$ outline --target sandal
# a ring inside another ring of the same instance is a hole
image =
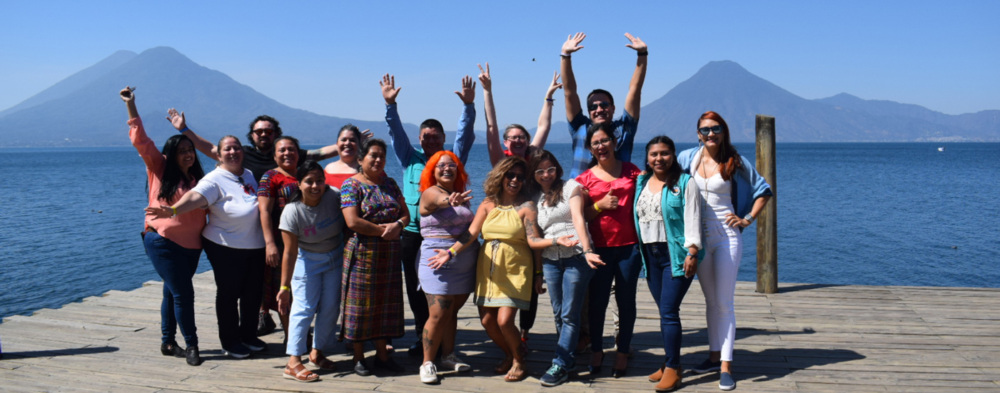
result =
[[[289,368],[286,364],[283,375],[284,378],[294,380],[300,382],[314,382],[320,379],[319,375],[316,374],[307,369],[303,364],[299,364],[293,369]]]
[[[516,382],[524,380],[527,376],[527,372],[523,369],[518,367],[514,367],[512,366],[509,372],[505,375],[504,380],[507,382]]]
[[[325,357],[322,357],[316,360],[311,358],[308,360],[320,369],[333,371],[336,370],[336,366],[334,362]]]
[[[513,366],[513,358],[506,358],[498,362],[494,369],[495,374],[504,374],[508,373]]]

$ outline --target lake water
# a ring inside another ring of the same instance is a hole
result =
[[[777,148],[778,282],[881,285],[1000,287],[1000,197],[1000,143],[934,144],[905,143],[778,144]],[[140,239],[145,203],[145,167],[132,147],[106,148],[0,149],[0,166],[7,175],[0,202],[0,318],[54,307],[113,289],[128,290],[158,278],[144,252]],[[485,145],[477,145],[468,168],[476,202],[482,199],[481,182],[489,167]],[[738,279],[753,282],[756,272],[755,225],[744,232],[745,249]],[[564,164],[572,157],[568,143],[548,146]],[[398,179],[402,169],[392,156],[386,171]],[[644,145],[637,142],[633,162],[642,167]],[[752,145],[737,145],[741,153],[753,155]],[[203,256],[199,271],[211,269]],[[200,156],[207,168],[215,164]]]

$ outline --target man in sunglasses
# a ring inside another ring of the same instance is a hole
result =
[[[274,141],[282,135],[282,131],[277,120],[267,115],[260,115],[251,122],[247,137],[248,144],[242,145],[244,154],[243,167],[251,171],[258,183],[265,172],[278,167],[274,157]],[[198,150],[210,158],[220,161],[214,144],[191,131],[186,125],[184,114],[171,108],[168,113],[168,118],[174,127],[192,140]],[[300,149],[298,165],[302,164],[308,159],[316,161],[324,160],[339,155],[336,143],[318,149],[308,150]]]
[[[427,119],[420,125],[419,138],[420,149],[414,148],[403,127],[398,114],[396,100],[400,90],[394,84],[394,76],[386,73],[380,82],[381,91],[386,105],[386,120],[389,130],[391,147],[404,170],[403,195],[410,213],[411,220],[401,234],[401,254],[407,296],[410,308],[413,313],[417,340],[408,350],[410,356],[423,356],[423,348],[421,340],[424,325],[429,317],[428,305],[423,291],[417,289],[419,282],[417,267],[422,239],[419,230],[419,218],[420,178],[429,157],[444,149],[445,135],[442,124],[437,119]],[[467,161],[469,152],[475,139],[473,128],[475,121],[474,94],[475,83],[471,77],[464,76],[461,90],[455,92],[463,103],[463,111],[459,119],[459,129],[452,150],[464,165]]]
[[[568,176],[575,178],[589,167],[591,156],[585,141],[586,131],[591,123],[614,122],[617,138],[616,159],[630,163],[633,143],[638,124],[641,101],[641,92],[647,66],[648,47],[642,40],[625,32],[625,36],[631,42],[625,46],[634,49],[637,53],[637,61],[626,98],[624,114],[617,120],[613,120],[615,108],[612,96],[607,90],[595,89],[586,98],[588,116],[583,115],[571,62],[571,54],[583,48],[580,44],[586,36],[583,32],[568,37],[562,47],[561,58],[561,70],[565,99],[565,104],[574,153],[574,159]]]

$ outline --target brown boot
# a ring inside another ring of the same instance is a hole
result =
[[[662,367],[656,371],[648,376],[649,383],[650,382],[658,382],[661,380],[663,373],[663,367]]]
[[[656,392],[663,392],[675,390],[681,386],[681,369],[664,368],[660,380],[655,387]]]

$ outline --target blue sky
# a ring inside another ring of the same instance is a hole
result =
[[[85,1],[3,1],[0,43],[0,109],[6,109],[121,49],[139,52],[157,46],[171,46],[199,64],[221,72],[285,104],[321,114],[376,121],[385,115],[377,81],[383,72],[395,73],[400,92],[400,110],[403,121],[418,122],[424,118],[457,119],[460,104],[454,94],[462,75],[477,75],[476,63],[491,62],[499,123],[535,124],[547,84],[559,64],[558,52],[568,33],[586,32],[585,48],[572,57],[580,92],[603,87],[619,97],[624,96],[636,57],[622,34],[629,31],[649,44],[649,65],[642,104],[652,102],[712,60],[733,60],[755,74],[807,99],[821,98],[845,92],[867,99],[881,99],[916,104],[952,115],[1000,107],[1000,1],[711,1],[707,2],[641,1],[622,3],[582,1],[428,2],[376,1],[283,2],[265,1]],[[562,120],[562,95],[558,92],[555,120]],[[477,84],[477,107],[481,113],[481,91]]]

